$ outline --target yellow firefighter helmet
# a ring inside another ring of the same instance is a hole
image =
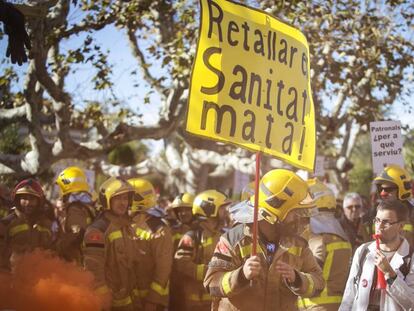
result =
[[[183,207],[187,207],[192,208],[194,199],[194,195],[186,192],[178,195],[174,200],[171,205],[171,208],[175,209],[176,208]]]
[[[259,201],[258,203],[260,215],[267,221],[272,224],[278,221],[283,221],[291,210],[308,209],[315,207],[314,203],[306,182],[293,172],[285,169],[274,169],[265,174],[260,181],[259,190]],[[255,194],[250,199],[251,204],[254,206]]]
[[[336,199],[334,194],[332,190],[322,182],[317,179],[318,178],[308,179],[307,183],[309,187],[309,192],[313,195],[314,202],[319,211],[326,209],[333,210],[333,212],[336,208]]]
[[[72,193],[77,192],[89,192],[89,186],[87,182],[86,174],[84,172],[81,168],[75,166],[71,166],[63,170],[58,176],[55,183],[59,186],[60,190],[62,196]]]
[[[412,197],[411,188],[411,184],[412,180],[408,172],[404,169],[397,165],[389,165],[385,167],[382,173],[374,179],[374,183],[378,186],[385,182],[393,183],[398,189],[398,198],[401,200],[406,200]]]
[[[219,208],[222,206],[230,203],[226,195],[216,190],[206,190],[197,195],[194,200],[192,208],[192,213],[193,215],[211,218],[217,217],[218,215]]]
[[[99,200],[101,204],[104,209],[111,209],[111,199],[119,195],[127,193],[130,194],[130,199],[131,203],[134,192],[134,190],[130,184],[124,180],[119,178],[111,177],[102,184],[99,191]]]
[[[133,200],[131,208],[131,212],[139,212],[148,210],[156,205],[156,195],[155,190],[151,182],[145,179],[141,178],[132,178],[127,181],[133,186],[134,192]]]

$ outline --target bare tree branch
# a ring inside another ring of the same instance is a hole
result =
[[[48,51],[46,46],[42,43],[44,39],[43,24],[38,22],[36,25],[34,33],[35,38],[32,50],[33,56],[34,69],[36,72],[37,79],[42,86],[49,94],[53,100],[53,106],[55,113],[56,128],[58,132],[58,136],[63,148],[69,150],[74,147],[74,145],[69,135],[70,129],[71,112],[70,114],[71,101],[70,96],[61,89],[53,80],[50,76],[47,70],[46,65]]]
[[[186,107],[186,103],[184,99],[180,97],[183,90],[179,89],[174,90],[175,95],[169,96],[167,103],[169,109],[167,115],[168,119],[162,117],[156,125],[143,126],[137,127],[128,125],[123,123],[119,124],[115,131],[108,136],[102,139],[98,144],[105,150],[129,141],[137,139],[144,139],[148,138],[155,139],[160,139],[167,136],[172,132],[176,130],[180,123],[181,119],[177,117],[170,117],[177,115],[183,115]]]
[[[137,38],[135,34],[137,30],[130,23],[127,27],[127,35],[128,39],[133,55],[136,59],[138,61],[139,67],[143,75],[145,81],[146,81],[152,86],[163,96],[166,90],[161,84],[160,81],[153,77],[148,68],[151,67],[147,63],[144,55],[139,47]]]
[[[117,12],[118,14],[119,10],[115,10],[115,11],[108,13],[105,17],[105,18],[100,19],[97,21],[84,21],[79,23],[79,24],[72,26],[72,28],[58,32],[56,35],[56,40],[59,41],[60,39],[69,38],[70,36],[78,34],[85,31],[92,30],[98,31],[115,22],[117,17]]]

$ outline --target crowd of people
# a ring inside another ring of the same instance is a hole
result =
[[[414,264],[412,260],[414,245],[412,193],[411,177],[403,168],[390,164],[373,182],[377,189],[377,202],[370,208],[358,193],[345,193],[339,216],[337,199],[331,189],[316,177],[306,181],[290,170],[274,168],[261,177],[257,199],[251,183],[246,187],[239,202],[233,202],[222,192],[212,189],[197,194],[181,193],[170,203],[161,205],[153,185],[145,178],[124,179],[111,177],[100,186],[97,197],[90,188],[83,170],[78,167],[68,167],[57,176],[56,183],[60,190],[60,198],[53,204],[48,203],[40,183],[32,178],[20,181],[10,193],[5,186],[0,187],[0,268],[12,272],[19,257],[38,248],[50,250],[65,261],[73,262],[94,275],[96,295],[111,294],[111,310],[139,311],[162,310],[181,311],[228,310],[414,310]],[[257,244],[254,240],[254,202],[258,199]],[[379,287],[378,275],[384,275],[386,287]]]

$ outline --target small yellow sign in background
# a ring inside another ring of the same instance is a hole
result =
[[[313,171],[315,159],[315,119],[310,84],[309,50],[306,38],[300,31],[264,12],[240,4],[222,0],[201,0],[201,14],[200,35],[191,80],[186,129],[190,133],[207,138],[233,144],[255,151],[261,151],[285,161],[296,167]]]

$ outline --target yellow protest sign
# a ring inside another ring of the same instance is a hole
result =
[[[315,118],[310,86],[309,48],[305,36],[298,30],[264,12],[240,4],[222,0],[200,0],[201,10],[200,35],[192,74],[187,116],[186,130],[191,133],[211,139],[234,144],[246,148],[275,156],[297,167],[313,171],[315,158]]]

